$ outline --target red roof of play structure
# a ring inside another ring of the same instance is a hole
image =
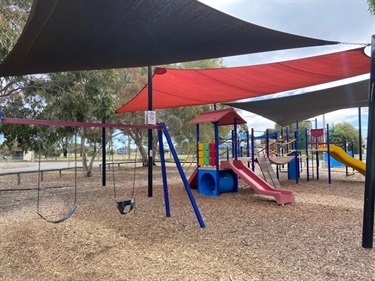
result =
[[[227,102],[297,89],[365,74],[370,72],[370,59],[364,52],[364,48],[358,48],[329,54],[281,62],[242,67],[209,69],[176,69],[168,68],[164,69],[158,68],[153,77],[153,109],[168,108]],[[147,84],[135,98],[117,110],[118,113],[136,111],[147,110],[148,100],[148,89]]]
[[[192,120],[187,123],[190,124],[211,123],[218,122],[219,127],[220,126],[229,125],[233,125],[236,120],[236,124],[246,124],[247,122],[232,108],[225,108],[227,109],[223,109],[205,112],[202,113]]]

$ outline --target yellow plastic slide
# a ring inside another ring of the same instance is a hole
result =
[[[366,171],[366,164],[363,162],[350,156],[341,148],[335,145],[330,144],[330,154],[333,158],[342,163],[356,170],[363,175],[365,175]]]

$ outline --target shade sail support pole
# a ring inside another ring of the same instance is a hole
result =
[[[103,187],[106,186],[106,129],[104,126],[102,129],[102,185]],[[105,123],[104,121],[103,119],[103,123]]]
[[[148,128],[148,197],[152,197],[153,195],[153,187],[152,183],[153,179],[153,143],[152,136],[153,138],[152,130]],[[152,67],[148,65],[148,111],[152,111],[153,104],[152,95]]]
[[[371,64],[369,92],[369,101],[368,124],[367,149],[366,160],[365,190],[364,195],[364,207],[363,224],[362,247],[365,248],[373,248],[373,239],[374,217],[374,199],[375,173],[372,167],[375,162],[375,140],[374,136],[375,122],[375,99],[374,95],[375,81],[375,35],[372,36],[371,51]]]
[[[359,107],[358,110],[358,117],[359,131],[358,129],[359,133],[359,143],[358,141],[359,145],[359,159],[360,161],[364,160],[362,158],[363,151],[362,150],[362,124],[361,111],[361,107]],[[354,147],[352,147],[352,151],[354,152]]]

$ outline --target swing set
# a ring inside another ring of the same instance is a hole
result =
[[[161,122],[156,125],[142,125],[120,124],[85,122],[79,122],[59,121],[12,118],[3,117],[0,111],[1,124],[19,124],[34,125],[51,126],[74,127],[89,127],[110,128],[143,129],[148,129],[157,130],[159,145],[160,158],[164,197],[166,217],[171,217],[170,210],[168,186],[167,182],[166,165],[164,156],[163,135],[164,135],[174,159],[175,163],[189,199],[194,211],[199,224],[201,228],[205,228],[205,224],[203,220],[187,179],[182,167],[165,123]],[[53,223],[60,223],[65,221],[71,217],[77,208],[77,160],[75,155],[75,197],[73,206],[65,216],[57,220],[49,220],[43,216],[39,209],[40,195],[40,179],[41,175],[40,166],[40,157],[38,168],[39,172],[38,181],[38,195],[37,212],[39,216],[48,222]],[[126,214],[133,210],[135,205],[134,192],[134,184],[132,197],[130,200],[118,201],[116,197],[116,185],[114,180],[114,189],[116,205],[121,214]]]

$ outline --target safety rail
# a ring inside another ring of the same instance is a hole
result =
[[[120,166],[123,165],[129,164],[133,164],[136,162],[134,161],[124,161],[122,162],[109,162],[104,165],[106,165],[108,170],[112,169],[111,168],[111,166],[113,166],[117,165],[119,170],[120,168]],[[101,169],[102,165],[103,164],[99,164],[99,169]]]
[[[287,156],[296,151],[295,147],[296,139],[292,139],[289,141],[282,142],[278,141],[274,141],[270,142],[269,149],[269,155],[277,156],[278,157]]]

